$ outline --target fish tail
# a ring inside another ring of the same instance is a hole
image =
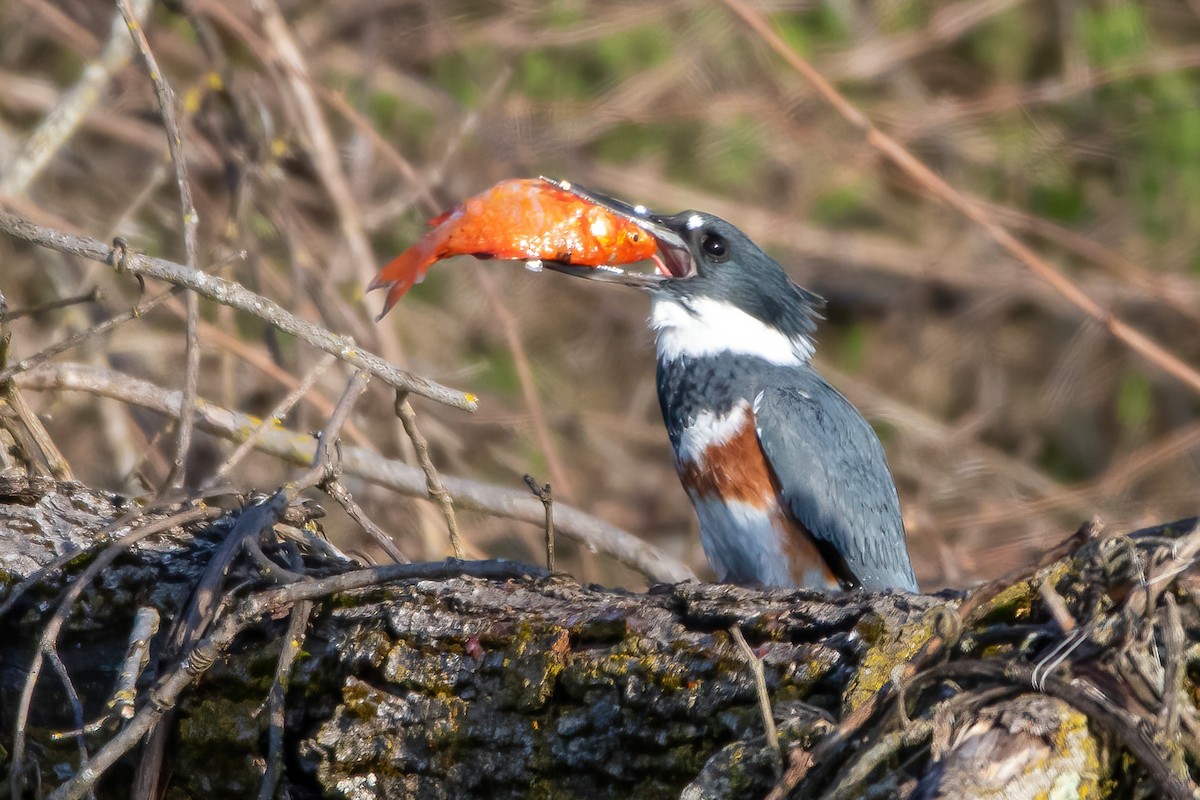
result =
[[[376,319],[381,319],[414,285],[422,281],[426,272],[437,259],[436,249],[424,238],[403,252],[382,268],[369,285],[367,291],[386,288],[387,292],[382,310]]]

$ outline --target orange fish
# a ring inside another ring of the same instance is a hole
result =
[[[428,222],[434,229],[380,270],[367,290],[388,289],[381,317],[414,285],[422,280],[429,267],[439,260],[458,255],[532,261],[548,261],[561,264],[592,267],[631,263],[656,257],[657,241],[633,220],[571,192],[569,184],[558,184],[547,179],[514,179],[501,182]]]

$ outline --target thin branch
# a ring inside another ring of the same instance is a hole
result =
[[[554,535],[553,498],[551,484],[539,485],[532,476],[527,474],[523,478],[532,493],[542,502],[545,510],[545,540],[547,564],[547,570],[555,572],[555,550]]]
[[[163,259],[132,252],[124,253],[119,263],[114,263],[117,254],[114,249],[92,238],[74,235],[35,224],[19,215],[0,208],[0,231],[20,240],[112,266],[139,275],[186,287],[213,301],[250,314],[357,368],[366,370],[392,387],[414,393],[446,405],[473,412],[478,406],[474,395],[459,392],[399,369],[376,355],[361,349],[348,337],[339,336],[297,317],[270,300],[248,290],[238,283]]]
[[[1113,336],[1157,367],[1194,391],[1200,394],[1200,373],[1149,337],[1112,314],[996,221],[984,207],[968,198],[939,176],[891,137],[881,131],[805,59],[795,52],[771,27],[762,13],[751,7],[743,0],[723,0],[724,4],[747,24],[753,32],[811,84],[818,93],[851,125],[864,135],[868,143],[931,194],[975,223],[993,240],[1073,305],[1105,327]]]
[[[43,303],[35,307],[14,310],[0,314],[4,321],[10,321],[47,312],[83,304],[98,304],[105,298],[99,287],[94,287],[87,293]]]
[[[415,413],[404,394],[398,392],[395,401],[395,411],[412,443],[420,466],[426,478],[427,496],[437,502],[443,514],[448,530],[450,541],[455,557],[461,559],[465,556],[451,495],[446,489],[430,456],[427,442],[417,426]]]
[[[59,678],[67,695],[75,720],[76,730],[67,735],[76,739],[81,765],[86,765],[89,757],[84,735],[84,713],[82,703],[64,662],[56,648],[48,653],[47,657]],[[57,737],[51,733],[51,740],[67,737]],[[94,796],[90,792],[88,796]]]
[[[263,420],[249,434],[225,460],[205,485],[206,489],[213,487],[227,476],[253,449],[265,431],[282,424],[287,415],[331,365],[335,359],[332,355],[326,354],[301,382],[279,402]]]
[[[372,520],[368,516],[354,499],[351,493],[339,479],[330,479],[321,484],[321,489],[330,497],[340,504],[345,511],[362,529],[373,540],[397,563],[407,564],[412,562],[397,546],[390,535]]]
[[[169,152],[174,166],[181,205],[185,262],[189,269],[198,270],[197,247],[197,231],[198,217],[192,196],[183,144],[183,136],[175,112],[175,94],[159,67],[140,22],[128,0],[117,0],[117,4],[143,60],[152,83],[167,137]],[[190,411],[195,406],[198,389],[200,354],[198,332],[199,302],[195,292],[189,292],[186,299],[187,311],[185,330],[185,363],[183,396],[184,408]],[[174,461],[164,483],[165,488],[178,488],[184,484],[186,473],[186,460],[191,446],[194,414],[184,412],[180,417]]]
[[[133,43],[125,34],[124,8],[113,18],[107,43],[99,57],[87,65],[78,81],[61,99],[52,111],[43,118],[38,127],[25,142],[20,153],[10,163],[0,180],[0,194],[19,195],[24,193],[102,97],[111,77],[129,61]],[[130,0],[129,12],[136,19],[145,18],[151,5],[150,0]]]
[[[127,653],[119,672],[113,696],[108,705],[115,717],[126,721],[134,716],[137,693],[136,684],[149,660],[150,642],[159,629],[160,617],[157,609],[148,606],[138,608],[131,632]]]
[[[126,322],[140,318],[171,297],[183,291],[181,287],[176,286],[140,304],[133,308],[79,332],[36,353],[0,370],[0,385],[13,376],[44,363],[55,356],[80,345],[92,338],[106,334]]]
[[[283,760],[284,732],[286,720],[285,707],[287,688],[292,668],[301,650],[309,620],[314,609],[314,603],[310,600],[301,600],[293,606],[268,697],[269,737],[267,764],[258,795],[258,800],[269,800],[273,798],[284,768]]]
[[[178,518],[170,518],[133,529],[104,548],[96,557],[66,589],[54,613],[43,628],[33,660],[26,674],[26,680],[18,704],[10,768],[10,784],[13,800],[20,800],[22,793],[21,777],[26,745],[26,724],[34,691],[46,654],[51,653],[57,644],[58,637],[76,602],[86,588],[126,550],[141,540],[175,526]],[[5,607],[14,599],[10,596],[6,602]]]
[[[341,432],[355,404],[367,387],[370,377],[365,371],[359,370],[352,376],[331,416],[319,435],[310,470],[286,490],[289,494],[289,500],[293,500],[304,489],[316,486],[334,475],[337,468],[334,459],[335,448]]]
[[[654,581],[674,583],[697,577],[688,567],[660,549],[619,528],[569,506],[556,503],[556,530],[596,552],[606,554]],[[77,364],[49,364],[16,378],[20,387],[35,390],[74,390],[105,396],[172,416],[179,414],[179,394],[123,374]],[[525,491],[515,491],[461,478],[442,476],[442,483],[459,510],[475,511],[540,525],[544,523],[544,506]],[[385,459],[367,450],[346,445],[342,452],[341,467],[346,473],[412,497],[428,497],[427,478],[419,468],[397,461]],[[286,430],[274,429],[266,433],[257,449],[295,464],[309,466],[314,448],[312,438]],[[248,416],[205,402],[197,406],[198,424],[209,433],[228,438],[240,437],[257,422]]]
[[[767,747],[773,752],[777,766],[782,768],[783,758],[767,686],[762,660],[754,652],[737,625],[732,625],[729,630],[731,637],[746,661],[753,679],[764,725]]]

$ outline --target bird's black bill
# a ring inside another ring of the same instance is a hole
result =
[[[661,265],[667,274],[644,275],[613,268],[580,267],[547,262],[546,266],[556,271],[581,277],[643,288],[649,288],[667,278],[686,278],[695,274],[695,266],[689,247],[679,233],[665,223],[668,217],[650,212],[645,206],[630,204],[602,193],[568,182],[541,176],[543,180],[560,189],[601,207],[632,222],[650,234],[657,242],[661,258]]]

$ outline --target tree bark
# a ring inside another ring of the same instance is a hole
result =
[[[129,722],[119,717],[79,737],[53,738],[106,715],[138,608],[153,607],[163,620],[132,704],[141,713],[174,703],[164,772],[171,797],[255,796],[268,772],[278,776],[277,797],[560,797],[804,797],[1125,796],[1136,789],[1171,797],[1193,792],[1197,734],[1191,654],[1200,637],[1192,584],[1195,520],[1101,543],[1080,537],[1076,550],[1024,576],[970,594],[822,594],[688,583],[655,587],[645,595],[579,585],[568,577],[501,561],[416,565],[364,573],[313,546],[280,543],[269,525],[258,542],[273,571],[248,548],[224,571],[215,612],[197,633],[229,631],[227,646],[214,634],[216,660],[206,668],[196,643],[174,633],[173,624],[195,616],[206,570],[245,512],[242,508],[142,539],[112,563],[74,601],[56,648],[65,670],[43,668],[31,698],[21,776],[13,782],[20,698],[34,654],[63,592],[106,547],[101,533],[134,508],[128,501],[74,484],[0,479],[0,712],[5,776],[23,795],[78,790],[82,742],[91,759]],[[754,672],[729,632],[739,627],[760,661],[786,764],[767,745]],[[101,797],[128,797],[136,749],[107,771],[96,788]],[[284,646],[299,657],[285,667],[277,715],[268,701]],[[188,678],[176,701],[161,689],[190,653]],[[80,555],[64,568],[22,585],[37,569],[72,551]],[[291,527],[311,524],[312,507],[289,509]],[[142,527],[178,509],[141,513],[132,524]],[[81,715],[72,711],[62,674],[80,697]],[[1100,692],[1106,707],[1094,711],[1085,700]],[[307,602],[312,615],[290,618]]]

